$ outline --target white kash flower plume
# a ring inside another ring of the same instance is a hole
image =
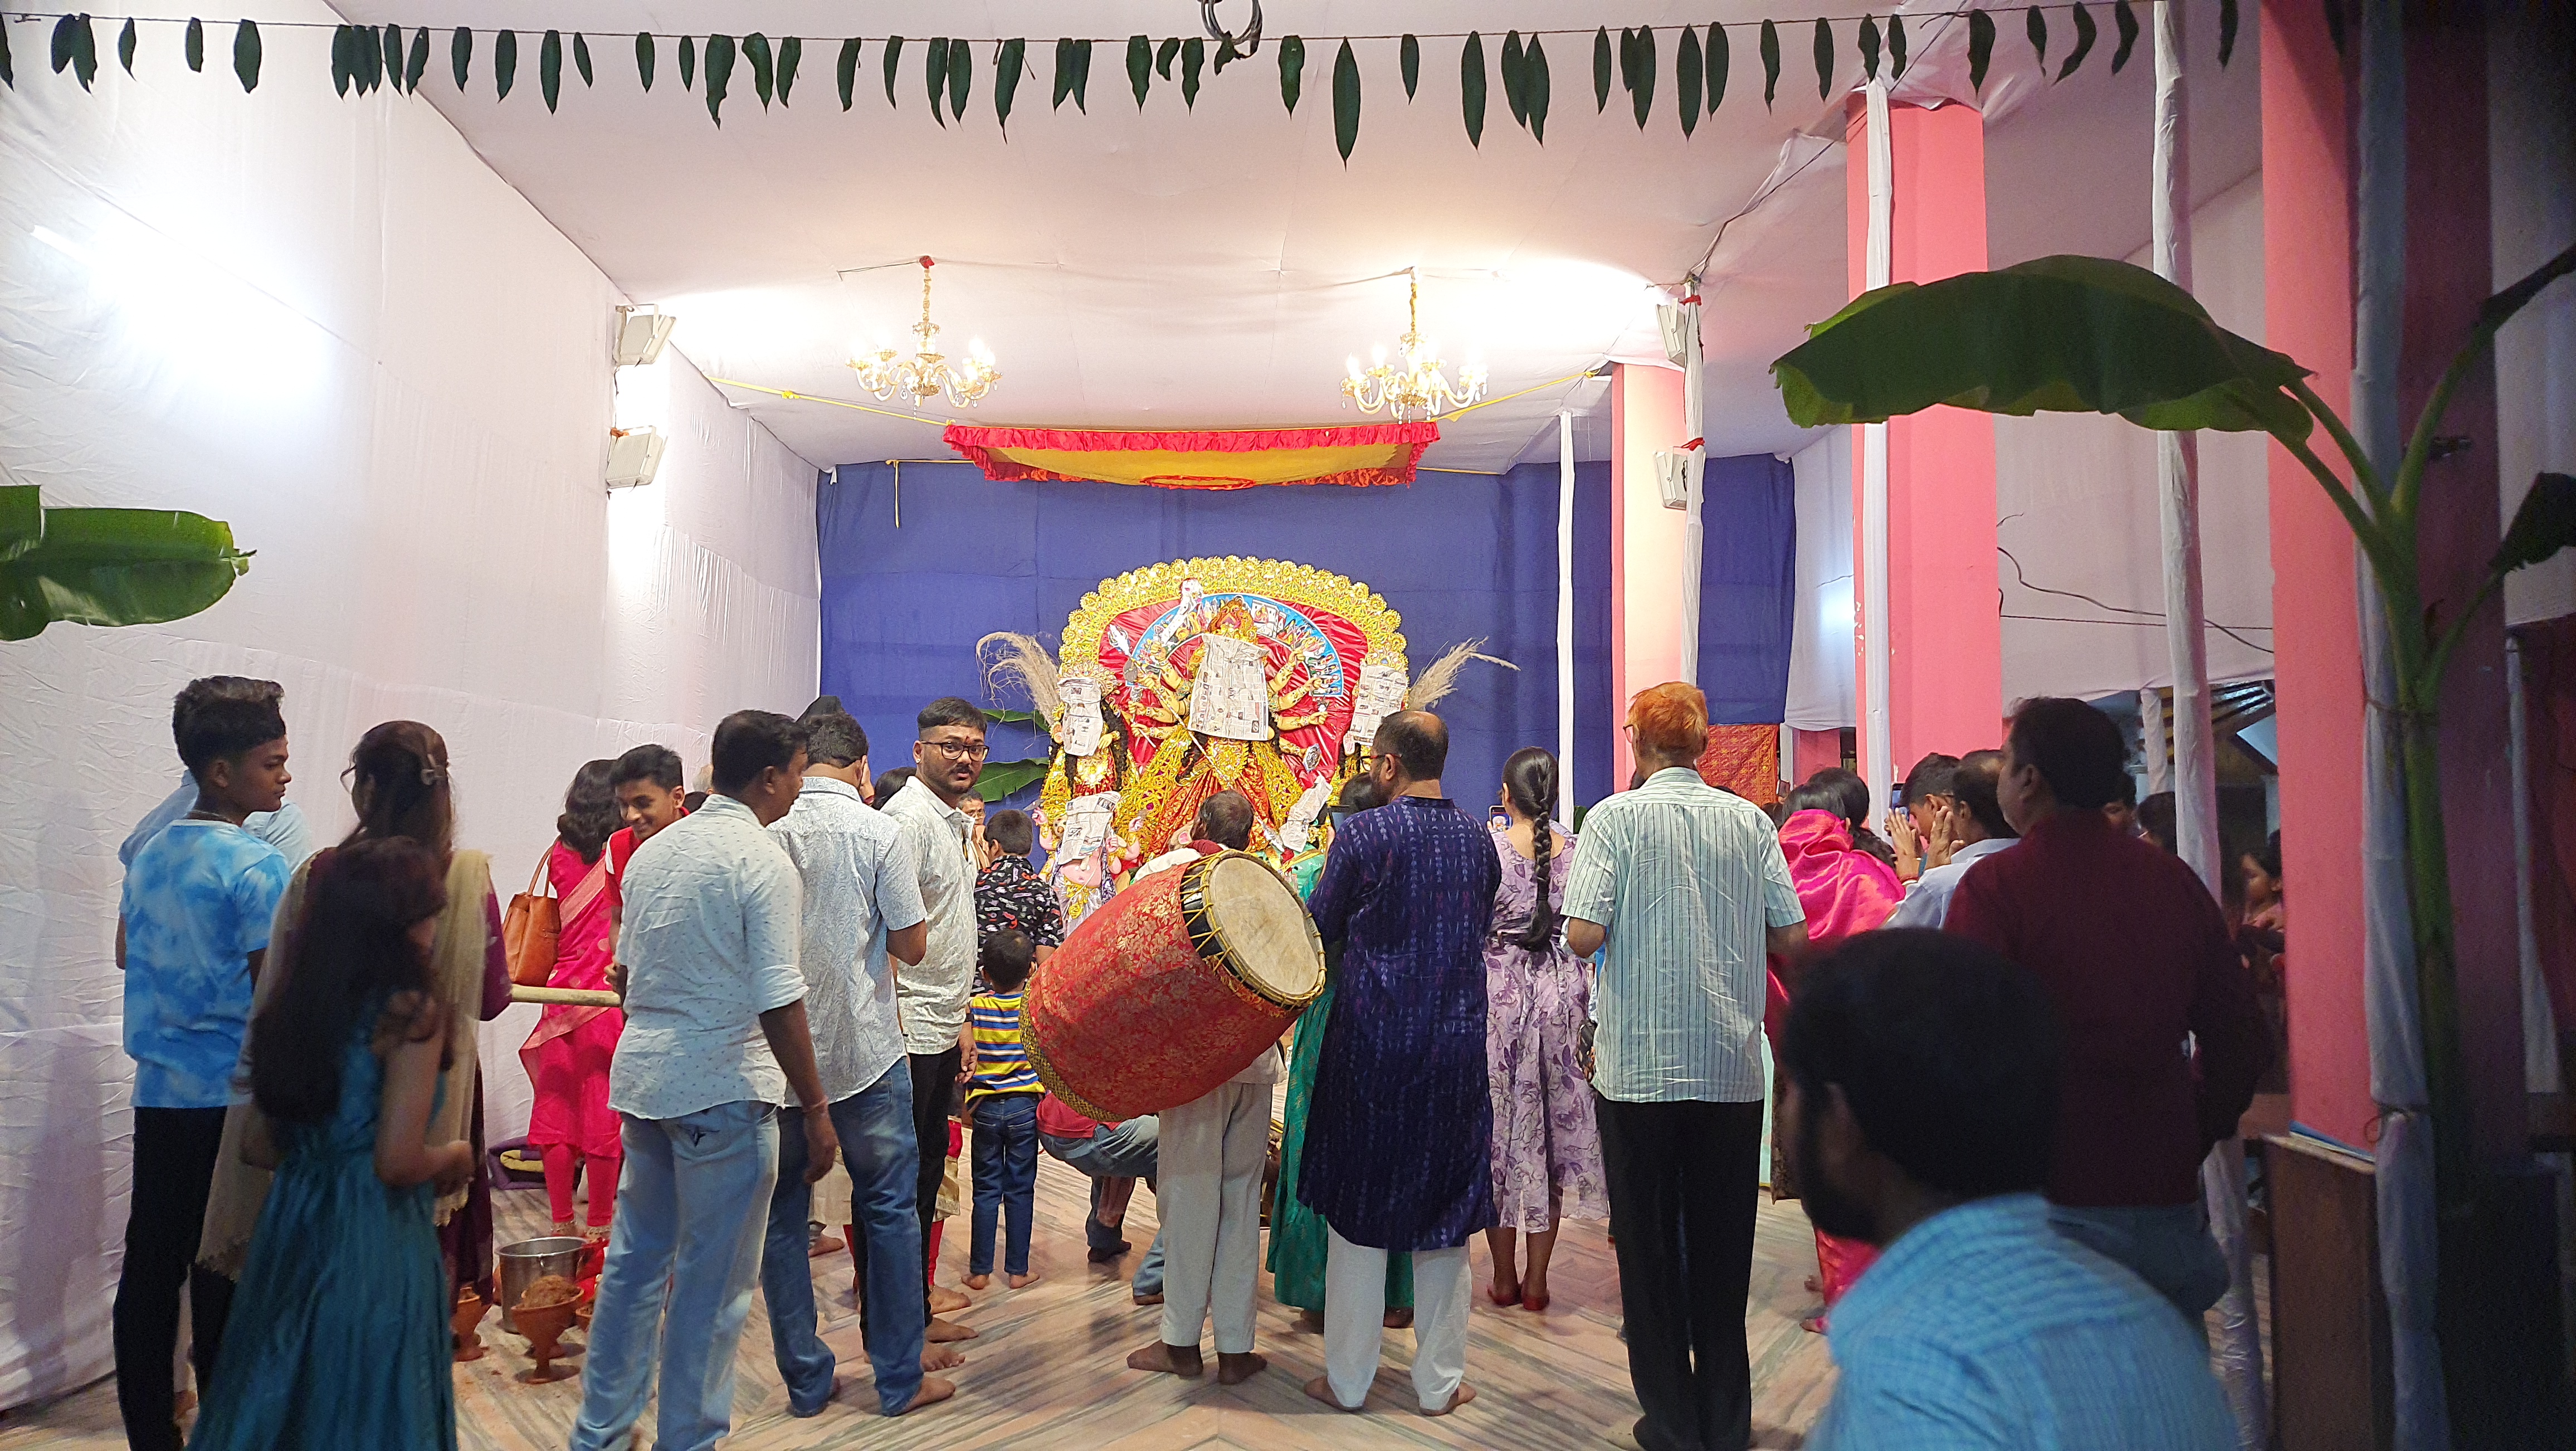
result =
[[[1033,711],[1042,719],[1053,723],[1063,706],[1059,686],[1060,669],[1052,652],[1034,636],[1011,632],[996,632],[980,638],[975,649],[989,697],[1000,700],[1006,687],[1016,687],[1028,696]]]
[[[1482,637],[1453,644],[1418,675],[1407,690],[1404,699],[1405,709],[1428,710],[1455,690],[1459,675],[1470,660],[1476,660],[1517,671],[1520,667],[1506,660],[1479,652],[1485,641]]]

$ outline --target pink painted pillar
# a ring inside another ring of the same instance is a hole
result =
[[[1888,423],[1888,599],[1869,600],[1863,579],[1854,579],[1857,700],[1864,763],[1870,758],[1867,641],[1877,631],[1889,642],[1888,725],[1895,780],[1926,752],[1961,753],[2000,745],[1998,722],[2003,706],[1996,542],[1994,422],[1983,413],[1940,407]],[[1893,192],[1890,281],[1927,282],[1988,267],[1983,116],[1968,106],[1950,105],[1934,110],[1899,104],[1890,113]],[[1869,212],[1865,106],[1855,97],[1848,118],[1848,256],[1851,295],[1866,291]],[[1862,574],[1863,443],[1855,437],[1853,495],[1856,575]]]
[[[1613,438],[1612,601],[1614,707],[1624,724],[1628,702],[1640,690],[1681,677],[1679,604],[1683,581],[1686,522],[1684,511],[1663,509],[1653,456],[1685,443],[1683,375],[1678,370],[1622,363],[1613,365],[1611,393]],[[1623,731],[1614,736],[1614,786],[1623,790],[1634,769],[1633,753]]]
[[[2354,588],[2355,549],[2348,528],[2315,479],[2276,445],[2269,452],[2270,544],[2273,565],[2281,819],[2285,880],[2297,882],[2297,942],[2285,961],[2291,1112],[2296,1119],[2349,1144],[2366,1145],[2373,1116],[2362,980],[2363,907],[2360,871],[2363,689]],[[2260,6],[2266,344],[2314,369],[2316,389],[2329,404],[2349,417],[2353,340],[2349,131],[2346,81],[2317,6]]]
[[[1793,735],[1793,768],[1796,774],[1792,784],[1802,784],[1817,771],[1842,765],[1842,750],[1839,730],[1794,730]]]

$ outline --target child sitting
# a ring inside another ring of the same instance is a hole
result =
[[[961,1047],[968,1070],[967,1114],[973,1129],[973,1220],[967,1288],[980,1290],[990,1285],[996,1222],[1007,1209],[1007,1246],[1003,1263],[1011,1289],[1023,1288],[1041,1278],[1028,1270],[1038,1143],[1036,1109],[1045,1089],[1031,1067],[1022,1036],[1023,991],[1033,964],[1034,946],[1028,933],[1012,927],[985,939],[979,959],[987,990],[973,997]]]

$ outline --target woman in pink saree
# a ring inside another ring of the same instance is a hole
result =
[[[1851,824],[1843,818],[1838,794],[1828,785],[1810,784],[1790,792],[1778,838],[1805,913],[1811,953],[1824,953],[1854,935],[1880,928],[1903,900],[1903,886],[1892,869],[1875,856],[1854,846]],[[1874,1250],[1859,1241],[1838,1239],[1818,1231],[1819,1288],[1828,1311],[1877,1257]],[[1822,1316],[1806,1323],[1813,1330],[1823,1329]]]
[[[535,1091],[528,1140],[540,1152],[556,1235],[574,1234],[573,1191],[576,1175],[587,1162],[587,1238],[599,1242],[607,1238],[622,1159],[619,1122],[608,1104],[610,1064],[624,1023],[618,1008],[549,1004],[520,1052]],[[559,900],[559,938],[549,987],[606,990],[613,954],[614,884],[607,871],[605,844],[619,824],[619,811],[609,780],[614,762],[595,759],[579,769],[566,797],[558,834],[543,867]]]

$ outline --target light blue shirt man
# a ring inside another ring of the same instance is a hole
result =
[[[2237,1445],[2235,1428],[2200,1341],[2168,1302],[2121,1266],[2064,1238],[2050,1227],[2046,1202],[2037,1194],[2013,1194],[1968,1201],[1918,1222],[1892,1243],[1832,1311],[1828,1340],[1840,1373],[1833,1399],[1805,1444],[1813,1451],[1895,1448],[1922,1451],[2224,1451]]]
[[[1957,849],[1949,862],[1922,873],[1885,926],[1939,929],[1945,922],[1951,898],[1970,867],[1978,860],[2016,845],[2017,837],[1987,838]]]

